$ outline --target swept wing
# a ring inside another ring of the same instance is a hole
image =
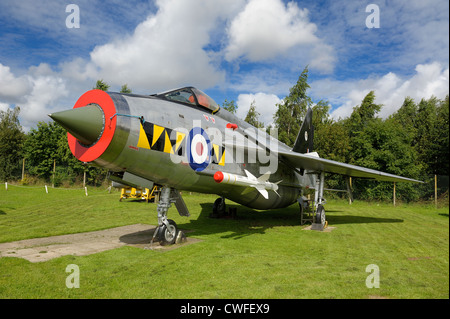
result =
[[[371,169],[335,161],[321,158],[315,152],[302,154],[291,151],[282,151],[278,151],[278,156],[280,156],[289,164],[299,169],[311,170],[312,171],[334,173],[352,177],[373,179],[381,181],[402,182],[408,182],[423,183],[423,182],[413,179],[395,175]]]

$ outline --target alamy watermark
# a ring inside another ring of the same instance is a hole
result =
[[[212,162],[213,154],[218,162],[230,164],[253,164],[258,163],[261,175],[268,172],[275,173],[278,168],[278,130],[272,127],[269,135],[264,131],[252,127],[241,130],[235,130],[228,127],[224,132],[217,128],[213,127],[201,128],[201,121],[193,120],[193,129],[190,131],[183,127],[175,128],[171,133],[170,140],[177,140],[177,134],[181,133],[187,137],[183,140],[184,148],[182,154],[172,152],[170,156],[173,163],[188,162],[194,170],[200,171],[207,167]],[[221,151],[218,153],[218,146],[222,146]]]
[[[370,13],[366,18],[365,23],[367,28],[380,28],[380,10],[378,5],[374,4],[368,4],[365,10],[366,13]]]
[[[65,23],[67,28],[71,29],[72,28],[80,28],[80,10],[78,5],[74,4],[68,4],[65,9],[66,13],[70,13],[66,18]]]
[[[78,265],[74,264],[68,264],[66,268],[66,273],[70,273],[71,274],[66,277],[66,287],[70,289],[75,288],[80,288],[80,270]]]
[[[367,277],[365,283],[367,288],[371,289],[372,288],[380,288],[380,270],[377,264],[371,264],[366,267],[366,273],[370,273]]]

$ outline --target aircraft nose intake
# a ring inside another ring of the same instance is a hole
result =
[[[70,110],[53,113],[49,115],[52,119],[67,130],[72,135],[84,145],[90,145],[96,142],[100,137],[103,131],[105,122],[103,110],[98,106],[94,104],[88,106],[75,108]]]

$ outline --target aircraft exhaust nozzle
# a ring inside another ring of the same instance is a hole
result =
[[[104,129],[105,121],[103,110],[99,106],[94,104],[69,110],[48,114],[52,119],[64,128],[80,142],[85,145],[92,145],[100,138]]]

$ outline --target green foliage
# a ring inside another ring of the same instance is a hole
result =
[[[265,123],[259,122],[259,117],[260,113],[256,111],[256,108],[255,101],[253,101],[250,106],[249,110],[244,120],[248,123],[252,125],[257,128],[263,128]]]
[[[98,89],[104,91],[108,91],[108,90],[110,86],[105,82],[101,79],[99,80],[97,80],[96,85],[93,89]]]
[[[407,176],[411,178],[420,178],[420,165],[417,165],[416,156],[414,150],[410,145],[409,135],[398,128],[394,121],[384,121],[380,119],[376,119],[368,124],[356,135],[352,139],[352,152],[354,164],[402,176]],[[393,184],[359,180],[358,179],[355,193],[359,198],[389,200],[392,198],[392,192]],[[397,197],[408,201],[419,199],[415,186],[411,184],[400,183],[397,193]]]
[[[228,102],[226,98],[222,105],[223,108],[230,112],[234,114],[236,114],[238,106],[236,104],[234,100],[229,101]]]
[[[324,158],[370,168],[394,174],[427,181],[430,174],[449,175],[448,157],[449,153],[449,101],[448,96],[442,101],[434,97],[427,100],[423,99],[418,105],[410,97],[406,97],[400,109],[387,119],[381,119],[376,116],[383,106],[375,102],[376,96],[374,91],[370,91],[364,98],[359,106],[355,106],[349,118],[335,121],[329,118],[329,107],[327,102],[321,101],[313,106],[314,148]],[[291,89],[289,94],[278,107],[273,121],[278,129],[278,139],[291,147],[296,139],[305,111],[312,103],[306,92],[309,87],[307,80],[308,69],[305,68],[295,86]],[[358,199],[377,200],[392,200],[393,183],[378,182],[358,179],[353,179],[354,198]],[[428,196],[424,186],[407,183],[397,183],[396,188],[396,197],[401,200],[410,201]],[[345,177],[337,175],[327,176],[328,188],[346,189]]]
[[[25,137],[18,118],[20,110],[20,107],[15,107],[13,110],[8,108],[6,111],[0,111],[0,181],[6,181],[17,178],[20,173],[20,162],[22,147]]]
[[[447,95],[445,100],[441,101],[434,97],[428,100],[422,99],[418,106],[417,115],[416,114],[417,122],[416,134],[417,144],[417,149],[419,160],[425,164],[425,169],[428,174],[435,174],[448,175],[449,171],[448,156],[449,134],[449,104]]]
[[[122,85],[120,93],[124,93],[128,94],[133,92],[132,91],[130,88],[128,88],[127,84],[123,84],[125,85]]]
[[[311,98],[307,95],[306,90],[311,87],[307,84],[308,73],[308,69],[306,66],[305,68],[299,77],[297,82],[290,90],[290,94],[279,104],[277,104],[277,110],[274,116],[274,122],[275,126],[278,130],[278,134],[279,140],[289,146],[293,146],[297,137],[302,121],[306,114],[307,109],[311,106],[312,102]]]
[[[375,118],[376,113],[378,113],[381,109],[382,105],[376,104],[374,103],[375,95],[374,91],[370,91],[365,97],[362,102],[361,106],[355,107],[351,119],[355,122],[354,124],[362,125],[366,124]]]
[[[53,122],[49,123],[39,122],[37,128],[31,129],[27,136],[24,146],[24,151],[27,171],[31,174],[48,180],[52,174],[54,162],[54,160],[60,160],[57,149],[58,143],[62,136],[66,134],[65,130],[60,126]]]
[[[86,175],[87,183],[91,185],[99,185],[106,179],[107,170],[86,165],[76,159],[72,154],[68,146],[67,139],[67,133],[62,127],[53,122],[47,123],[43,122],[39,122],[36,129],[31,129],[27,136],[24,148],[24,152],[26,168],[30,175],[36,176],[47,181],[53,181],[56,186],[61,185],[63,181],[67,181],[71,185],[77,182],[82,182],[84,171],[86,171]],[[54,163],[57,167],[54,180],[53,175]]]
[[[440,102],[437,108],[437,114],[435,126],[435,133],[433,154],[436,159],[434,168],[436,173],[443,175],[449,175],[449,135],[449,97],[448,94],[444,100]]]

